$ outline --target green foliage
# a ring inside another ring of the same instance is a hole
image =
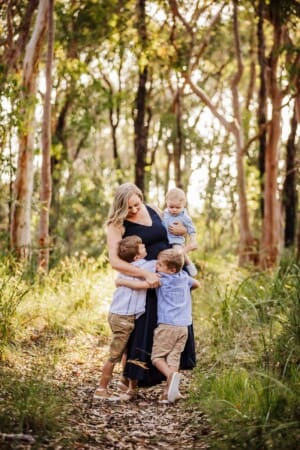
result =
[[[0,360],[1,360],[3,348],[14,338],[14,321],[16,317],[18,308],[25,296],[29,292],[29,288],[26,285],[23,280],[22,274],[17,272],[15,275],[9,275],[7,266],[0,266]]]
[[[1,381],[0,412],[1,433],[31,433],[37,438],[37,446],[53,433],[63,432],[67,438],[68,433],[74,437],[75,431],[67,431],[65,427],[73,413],[74,403],[68,388],[68,381],[58,377],[63,364],[74,363],[74,354],[77,362],[86,359],[85,349],[86,341],[92,336],[100,340],[105,340],[109,330],[105,317],[114,287],[112,273],[105,271],[105,262],[104,258],[94,259],[83,256],[75,258],[67,258],[50,271],[48,276],[35,274],[24,267],[23,273],[21,267],[16,269],[5,261],[1,261],[1,278],[2,282],[1,299],[1,333],[5,332],[4,339],[1,335],[1,346],[0,377]]]
[[[46,373],[40,373],[37,368],[25,374],[12,374],[11,370],[1,370],[1,382],[0,415],[1,431],[20,433],[29,433],[42,436],[46,433],[52,433],[62,428],[64,424],[64,416],[70,399],[67,398],[66,392],[62,393],[64,386],[59,387],[50,376],[53,374],[46,366],[41,369]]]
[[[209,280],[210,300],[209,313],[202,325],[209,337],[200,339],[200,346],[206,345],[205,351],[195,372],[194,386],[189,401],[204,409],[212,418],[219,437],[218,444],[214,439],[212,447],[221,450],[229,448],[266,449],[296,449],[300,438],[299,420],[300,414],[299,363],[300,359],[299,318],[300,269],[298,265],[290,261],[283,261],[277,272],[248,274],[232,270],[231,277],[224,280],[224,273],[214,277],[214,290]],[[202,298],[205,303],[207,296],[206,292]]]

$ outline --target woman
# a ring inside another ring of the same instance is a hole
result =
[[[159,276],[155,273],[140,269],[120,259],[117,254],[117,245],[121,238],[130,235],[139,235],[146,247],[148,260],[155,259],[160,251],[170,247],[168,242],[166,230],[163,225],[158,211],[143,203],[143,195],[139,188],[132,183],[124,183],[117,188],[113,203],[111,207],[107,223],[107,238],[110,264],[115,270],[131,276],[144,278],[148,283],[150,287],[147,292],[145,313],[138,318],[135,323],[135,328],[132,333],[128,344],[127,359],[123,374],[126,379],[137,380],[138,386],[150,386],[161,382],[164,378],[151,363],[151,354],[154,328],[157,324],[157,302],[155,289],[159,284]],[[189,338],[181,359],[181,369],[192,369],[195,365],[195,352],[193,330],[190,326],[189,331]],[[179,235],[184,234],[186,230],[181,224],[173,224],[169,230],[173,233]]]

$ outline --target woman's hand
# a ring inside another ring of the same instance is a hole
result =
[[[150,288],[155,288],[160,286],[160,278],[158,274],[153,272],[144,271],[144,275],[143,275]]]
[[[182,236],[186,235],[187,231],[187,230],[183,224],[179,221],[174,221],[168,228],[169,232],[177,236]]]

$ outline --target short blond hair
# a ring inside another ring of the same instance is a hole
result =
[[[186,195],[184,191],[182,189],[175,187],[176,188],[172,188],[167,192],[166,197],[166,201],[170,201],[175,200],[184,202],[185,205],[186,201]]]
[[[175,269],[175,273],[179,272],[182,268],[184,264],[184,257],[183,253],[173,248],[172,248],[161,251],[160,254],[159,252],[157,259],[161,261],[166,265],[168,269]]]
[[[122,227],[123,223],[126,218],[128,214],[128,201],[132,195],[136,195],[140,198],[142,202],[144,201],[143,192],[133,183],[128,182],[120,185],[116,190],[113,202],[110,209],[106,225],[114,224],[118,227]]]
[[[118,249],[117,251],[119,258],[130,263],[132,262],[139,252],[139,247],[142,243],[142,239],[138,236],[134,235],[130,236],[128,236],[120,240],[118,244]]]

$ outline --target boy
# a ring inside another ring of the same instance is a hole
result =
[[[129,337],[134,327],[136,318],[145,312],[146,290],[147,286],[138,290],[134,290],[124,286],[119,285],[114,293],[108,316],[109,325],[112,331],[112,336],[109,351],[109,357],[103,367],[99,385],[94,394],[94,399],[114,401],[120,400],[122,397],[111,395],[107,388],[112,376],[116,363],[120,362],[122,357],[125,353]],[[146,270],[155,272],[155,260],[148,261],[144,259],[147,253],[144,245],[140,237],[136,236],[129,236],[122,239],[118,245],[118,256],[122,259]],[[119,274],[119,279],[134,280],[134,278]]]
[[[172,247],[176,247],[184,252],[185,258],[186,269],[191,276],[195,276],[197,274],[197,270],[194,264],[190,259],[187,254],[189,251],[197,249],[196,235],[196,231],[192,221],[185,208],[186,202],[186,197],[184,191],[178,188],[173,188],[168,191],[166,198],[166,204],[167,208],[163,211],[163,215],[162,219],[167,231],[169,243],[170,243]],[[189,237],[189,242],[186,246],[184,236],[175,236],[169,229],[170,225],[179,221],[187,228],[187,233]]]
[[[200,283],[196,280],[192,278],[182,269],[184,262],[184,256],[175,249],[168,249],[159,253],[156,265],[156,270],[161,276],[161,286],[157,288],[158,306],[158,325],[155,330],[151,358],[153,364],[160,372],[164,374],[167,380],[167,385],[165,390],[160,399],[160,403],[166,403],[173,402],[180,397],[179,389],[180,375],[178,371],[180,363],[180,357],[186,343],[188,335],[188,327],[192,322],[192,307],[190,290],[199,287]]]
[[[171,403],[180,398],[179,387],[180,378],[179,369],[181,353],[184,349],[188,335],[188,327],[192,322],[192,313],[190,289],[196,288],[200,286],[199,282],[191,277],[182,269],[184,262],[184,255],[176,249],[168,249],[160,252],[156,264],[156,270],[160,275],[161,286],[156,289],[158,302],[158,325],[154,332],[154,337],[151,358],[153,364],[160,372],[164,374],[167,380],[166,388],[159,401],[161,403]],[[139,289],[148,285],[145,281],[119,280],[116,281],[133,289]]]

